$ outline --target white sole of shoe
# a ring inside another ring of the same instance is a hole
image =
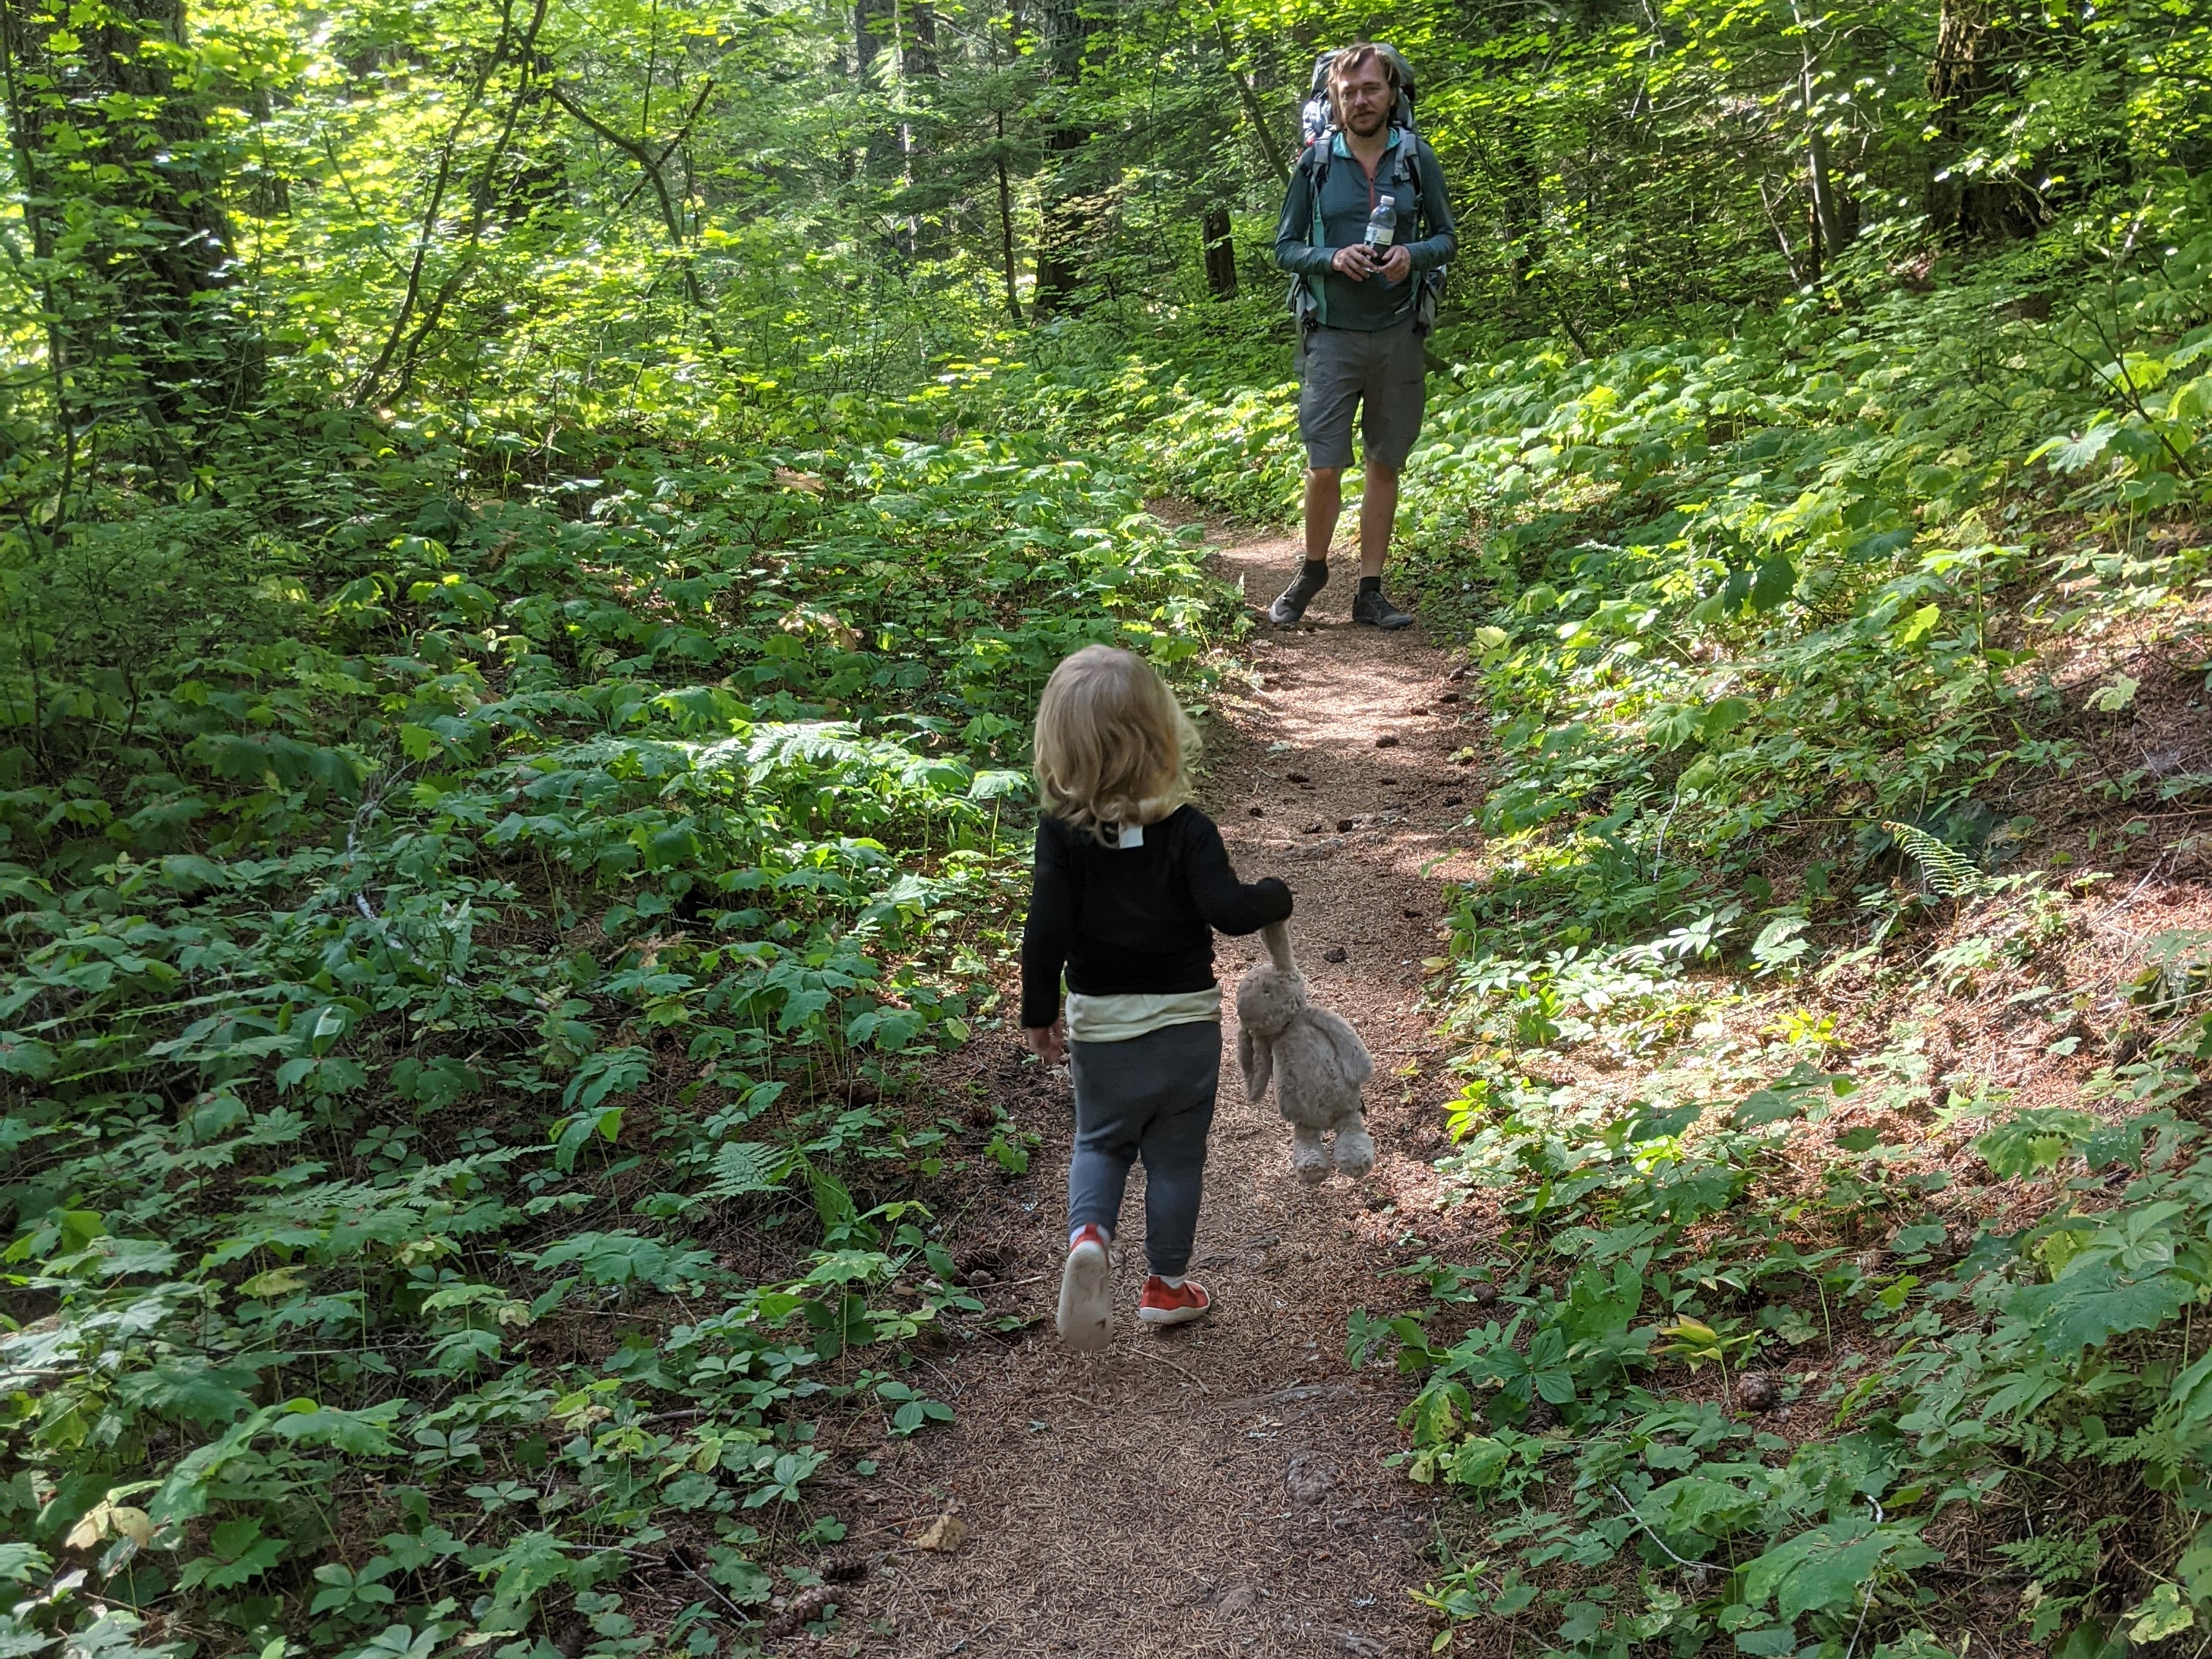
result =
[[[1137,1316],[1143,1322],[1157,1326],[1170,1326],[1189,1322],[1206,1316],[1211,1311],[1210,1303],[1207,1306],[1172,1310],[1158,1310],[1139,1307]]]
[[[1071,1347],[1085,1352],[1103,1349],[1110,1340],[1110,1261],[1106,1249],[1088,1242],[1071,1251],[1064,1268],[1058,1308],[1057,1329],[1061,1339]]]

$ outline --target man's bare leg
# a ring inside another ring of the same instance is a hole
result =
[[[1366,464],[1360,514],[1360,574],[1363,578],[1380,577],[1385,563],[1399,500],[1399,470],[1370,461]],[[1309,514],[1308,544],[1310,558],[1312,542],[1310,517],[1313,488],[1310,472],[1308,491]]]
[[[1272,605],[1268,616],[1279,626],[1290,626],[1302,618],[1306,606],[1328,581],[1328,555],[1341,512],[1341,468],[1310,468],[1307,472],[1304,495],[1305,563],[1291,585]]]
[[[1414,619],[1389,601],[1381,590],[1381,576],[1389,548],[1400,492],[1400,470],[1370,461],[1367,462],[1360,510],[1360,576],[1352,610],[1352,622],[1392,630],[1408,626]]]
[[[1309,469],[1306,473],[1304,504],[1305,558],[1310,562],[1326,562],[1342,509],[1341,468]]]

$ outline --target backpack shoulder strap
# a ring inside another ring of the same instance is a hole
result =
[[[1316,249],[1325,247],[1327,234],[1323,220],[1321,195],[1327,175],[1331,132],[1325,131],[1322,137],[1304,148],[1293,168],[1294,176],[1309,191],[1309,210],[1308,245]],[[1327,323],[1327,291],[1323,283],[1302,274],[1293,276],[1291,284],[1291,308],[1304,331]]]
[[[1416,214],[1425,232],[1427,217],[1425,196],[1423,187],[1419,159],[1425,144],[1416,131],[1409,127],[1400,127],[1396,179],[1410,184],[1414,196]]]
[[[1417,133],[1412,129],[1401,126],[1395,129],[1397,138],[1395,168],[1397,179],[1413,180],[1418,185],[1419,175],[1418,159],[1421,142]]]
[[[1310,245],[1320,247],[1325,241],[1322,211],[1322,195],[1328,177],[1333,131],[1329,131],[1307,147],[1297,163],[1296,172],[1305,182],[1310,192],[1310,219],[1309,239]]]
[[[1307,147],[1297,167],[1317,192],[1325,184],[1329,170],[1334,129],[1330,128]]]

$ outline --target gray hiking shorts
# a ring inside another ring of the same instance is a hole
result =
[[[1387,330],[1364,331],[1319,327],[1304,333],[1297,362],[1301,385],[1297,422],[1311,469],[1341,469],[1352,464],[1352,431],[1355,409],[1362,411],[1362,434],[1368,459],[1393,469],[1403,468],[1418,436],[1423,419],[1425,371],[1422,342],[1411,318]]]

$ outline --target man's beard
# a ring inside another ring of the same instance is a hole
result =
[[[1383,130],[1388,119],[1388,111],[1378,109],[1368,113],[1354,115],[1346,125],[1352,135],[1364,138],[1374,136]]]

